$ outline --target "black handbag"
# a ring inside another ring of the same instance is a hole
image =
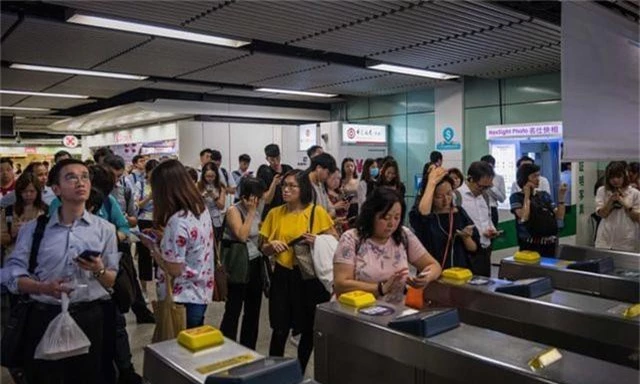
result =
[[[19,295],[14,297],[10,311],[8,322],[5,327],[0,342],[0,365],[9,368],[17,368],[22,367],[24,360],[24,335],[26,330],[26,326],[33,303],[28,295]],[[30,254],[28,272],[33,274],[37,265],[37,256],[39,249],[49,217],[45,215],[38,216],[36,228],[34,232]]]

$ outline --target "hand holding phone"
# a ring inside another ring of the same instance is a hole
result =
[[[296,238],[288,243],[287,242],[287,246],[291,247],[305,240],[306,240],[305,236],[303,235]]]
[[[153,233],[145,233],[140,231],[134,230],[132,230],[131,233],[140,239],[144,239],[148,241],[153,243],[157,243],[157,239]]]
[[[88,261],[92,261],[93,257],[96,257],[101,255],[101,251],[85,250],[79,256],[78,254],[78,258],[81,258]]]

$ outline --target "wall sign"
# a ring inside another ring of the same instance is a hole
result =
[[[352,124],[344,123],[342,126],[342,144],[378,144],[383,145],[387,143],[387,127],[384,125],[374,125]]]
[[[486,126],[486,139],[488,140],[504,138],[529,137],[562,137],[563,135],[562,122],[548,122],[544,123],[521,124],[503,125],[494,125]]]
[[[62,139],[62,143],[65,147],[70,148],[76,148],[79,144],[79,138],[73,135],[67,135]]]
[[[454,128],[447,126],[441,130],[441,134],[440,138],[437,138],[436,143],[436,150],[441,151],[459,151],[462,147],[460,141],[456,140],[456,136]]]
[[[299,141],[298,150],[301,151],[305,151],[314,145],[318,144],[317,136],[318,130],[318,126],[315,124],[306,124],[298,126],[298,143]]]

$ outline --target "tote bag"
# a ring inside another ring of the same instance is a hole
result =
[[[164,300],[160,301],[153,301],[152,305],[156,321],[156,325],[152,339],[153,343],[176,338],[179,332],[186,329],[186,308],[182,305],[175,303],[173,299],[173,286],[170,275],[165,271],[166,296]]]

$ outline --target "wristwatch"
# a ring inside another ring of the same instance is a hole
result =
[[[106,273],[106,269],[105,268],[101,268],[99,271],[93,272],[93,274],[94,278],[98,279]]]

